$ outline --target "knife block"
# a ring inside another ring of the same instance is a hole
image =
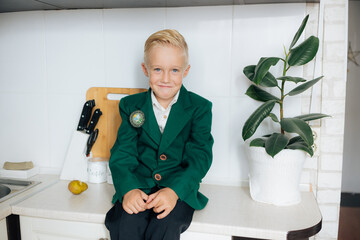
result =
[[[120,99],[108,99],[112,94],[117,95],[119,94],[124,96],[147,91],[147,89],[117,88],[93,87],[88,90],[86,96],[86,100],[95,99],[95,105],[91,114],[99,107],[102,113],[95,128],[99,129],[99,134],[91,150],[91,157],[105,159],[102,161],[107,161],[110,157],[110,151],[116,139],[118,129],[121,123],[121,118],[119,112],[119,107],[118,107]],[[74,131],[71,141],[69,145],[60,177],[63,180],[71,180],[76,179],[82,181],[88,181],[88,159],[85,154],[86,145],[89,135],[78,131]]]

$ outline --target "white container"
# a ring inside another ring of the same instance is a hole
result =
[[[249,158],[249,176],[250,194],[253,200],[260,202],[281,206],[295,205],[301,202],[300,185],[300,181],[303,165],[306,158],[306,152],[299,150],[295,150],[285,149],[280,152],[273,158],[265,152],[265,148],[261,147],[247,147],[247,150]]]
[[[101,158],[90,158],[88,161],[88,165],[87,169],[88,175],[88,182],[91,183],[102,183],[107,181],[107,169],[108,163],[107,159]]]
[[[113,184],[113,181],[111,171],[109,167],[109,164],[107,167],[107,183],[109,184]]]

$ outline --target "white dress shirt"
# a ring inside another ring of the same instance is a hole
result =
[[[160,105],[160,104],[157,100],[152,90],[151,92],[151,96],[154,114],[156,118],[161,134],[162,134],[165,128],[170,112],[172,105],[176,103],[178,99],[180,90],[175,94],[175,95],[173,99],[170,103],[166,109]]]

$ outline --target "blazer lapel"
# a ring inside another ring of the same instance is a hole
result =
[[[145,132],[151,137],[154,142],[158,145],[160,144],[161,137],[161,133],[158,126],[157,121],[154,114],[153,109],[151,98],[151,92],[150,88],[146,94],[145,99],[145,100],[141,105],[140,103],[139,108],[144,112],[145,116],[145,121],[142,127]]]
[[[161,140],[159,148],[159,153],[160,153],[169,146],[191,118],[192,114],[191,113],[191,102],[187,90],[182,85],[179,97],[177,102],[172,106],[169,117],[166,124]]]

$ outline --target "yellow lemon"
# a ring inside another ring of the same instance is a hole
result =
[[[68,187],[69,191],[76,195],[77,195],[85,191],[86,189],[87,191],[88,185],[84,182],[82,182],[78,180],[75,180],[71,181],[68,185]]]

